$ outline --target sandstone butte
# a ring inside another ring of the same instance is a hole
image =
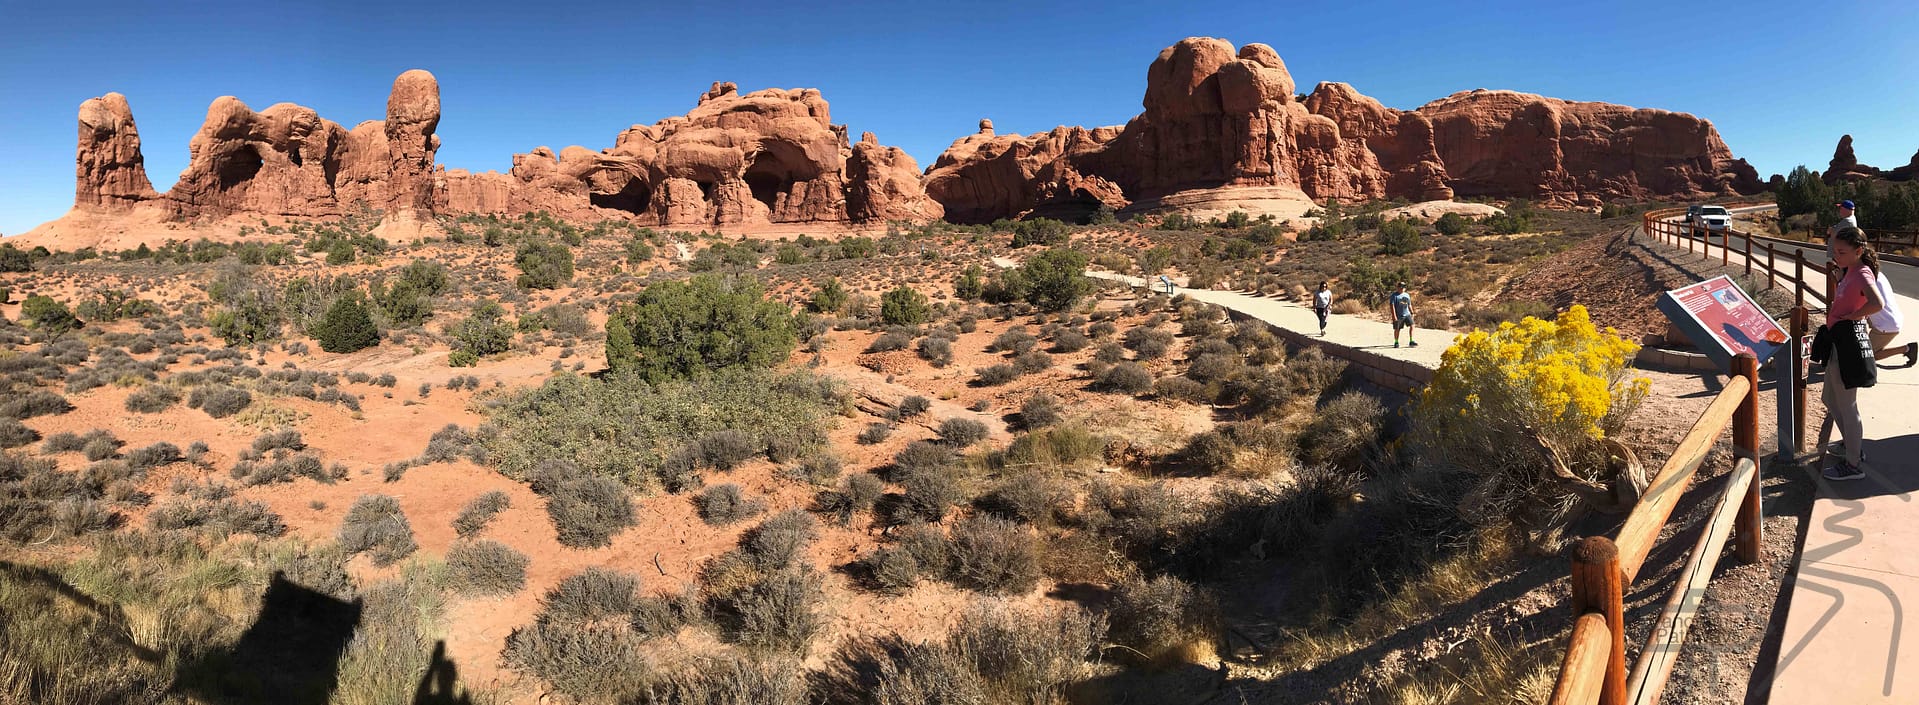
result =
[[[715,83],[689,114],[623,130],[608,150],[567,147],[557,155],[544,146],[515,156],[509,173],[472,173],[435,164],[440,106],[438,81],[427,71],[411,70],[395,81],[384,120],[364,122],[349,130],[300,105],[281,103],[256,112],[234,97],[217,98],[190,144],[190,162],[171,191],[155,193],[145,173],[139,135],[126,99],[117,93],[89,100],[80,107],[74,215],[157,214],[176,221],[252,214],[324,219],[368,208],[412,218],[439,213],[517,214],[543,210],[568,219],[624,218],[647,224],[695,227],[787,223],[826,224],[939,220],[943,210],[921,190],[918,165],[900,149],[880,145],[870,132],[851,145],[844,126],[831,124],[828,105],[817,90],[764,90],[742,95],[733,83]]]
[[[715,83],[688,114],[626,129],[601,151],[575,146],[515,155],[509,173],[473,173],[436,164],[439,85],[425,70],[406,71],[394,83],[384,120],[363,122],[349,130],[301,106],[284,102],[256,112],[234,97],[217,98],[190,144],[190,164],[170,191],[156,194],[144,171],[139,135],[125,97],[111,93],[80,105],[74,212],[35,231],[57,237],[125,219],[204,222],[237,215],[324,218],[370,208],[413,221],[432,214],[549,212],[571,220],[618,218],[662,226],[858,225],[895,221],[985,222],[1004,217],[1085,214],[1103,205],[1118,210],[1176,209],[1199,213],[1241,209],[1291,216],[1323,203],[1395,197],[1425,202],[1463,196],[1523,197],[1554,206],[1591,206],[1608,199],[1689,198],[1760,190],[1755,170],[1731,153],[1709,122],[1684,114],[1483,89],[1458,93],[1409,111],[1389,108],[1343,83],[1322,83],[1302,97],[1277,52],[1267,46],[1192,37],[1162,51],[1148,68],[1142,113],[1123,126],[1065,127],[1027,136],[997,134],[985,119],[978,133],[956,140],[923,175],[912,157],[865,134],[852,143],[816,89],[768,89],[741,95],[733,83]]]
[[[1142,112],[1122,127],[1064,127],[1028,136],[995,134],[989,121],[982,121],[980,133],[956,140],[937,160],[924,178],[926,192],[945,207],[949,221],[978,222],[1029,213],[1066,215],[1105,206],[1141,210],[1164,206],[1203,211],[1222,211],[1221,205],[1265,201],[1275,206],[1397,197],[1420,201],[1462,196],[1522,197],[1557,206],[1592,206],[1608,199],[1689,198],[1760,190],[1755,169],[1735,158],[1709,122],[1685,114],[1490,90],[1463,91],[1409,111],[1388,108],[1343,83],[1320,83],[1309,95],[1296,95],[1294,81],[1274,49],[1262,44],[1234,45],[1217,38],[1189,38],[1161,52],[1148,69]]]

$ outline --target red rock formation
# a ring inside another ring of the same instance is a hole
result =
[[[87,100],[80,105],[76,170],[76,208],[116,210],[158,198],[145,172],[139,135],[125,97],[117,93],[109,93],[104,96]]]
[[[1685,115],[1592,103],[1575,103],[1510,92],[1477,91],[1458,94],[1413,111],[1393,110],[1341,83],[1322,83],[1301,102],[1284,64],[1270,47],[1252,43],[1238,50],[1219,38],[1189,38],[1163,51],[1148,69],[1142,113],[1122,128],[1060,128],[1033,136],[995,135],[987,122],[980,133],[955,141],[926,175],[926,189],[956,221],[977,222],[1074,205],[1151,206],[1178,193],[1181,203],[1193,203],[1195,191],[1251,189],[1299,198],[1355,200],[1396,197],[1430,200],[1461,194],[1529,197],[1560,205],[1603,199],[1757,191],[1757,173],[1732,156],[1709,123]]]
[[[334,216],[367,208],[397,214],[444,212],[522,213],[540,210],[575,219],[626,217],[648,223],[691,226],[778,223],[835,223],[939,219],[943,209],[920,188],[918,165],[903,152],[868,139],[850,146],[844,127],[831,124],[829,106],[816,90],[765,90],[741,96],[732,83],[715,83],[691,113],[623,131],[609,150],[568,147],[556,155],[545,147],[516,156],[509,174],[444,171],[436,165],[439,88],[431,73],[413,69],[395,79],[384,121],[366,121],[348,130],[304,107],[283,102],[256,113],[234,97],[217,98],[190,145],[191,161],[174,188],[163,196],[154,194],[144,175],[137,134],[124,99],[114,93],[82,104],[75,205],[92,209],[117,208],[144,200],[159,200],[177,217],[267,214],[302,217]]]

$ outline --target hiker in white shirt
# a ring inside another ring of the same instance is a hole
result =
[[[1885,305],[1880,311],[1868,317],[1870,328],[1869,338],[1877,360],[1882,360],[1902,354],[1906,355],[1906,366],[1911,367],[1919,357],[1919,342],[1908,342],[1905,346],[1889,347],[1900,334],[1903,322],[1889,280],[1881,270],[1876,277],[1876,287]]]
[[[1314,295],[1313,307],[1318,319],[1321,337],[1325,337],[1329,315],[1332,295],[1326,282],[1322,281]]]

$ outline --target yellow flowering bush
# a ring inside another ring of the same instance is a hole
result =
[[[1576,477],[1601,486],[1609,482],[1604,440],[1620,432],[1649,389],[1648,380],[1630,374],[1630,362],[1638,347],[1610,329],[1597,330],[1583,306],[1575,305],[1552,321],[1532,317],[1459,337],[1446,352],[1431,384],[1424,389],[1414,411],[1415,430],[1431,460],[1453,465],[1477,478],[1461,509],[1474,520],[1509,519],[1532,532],[1556,529],[1578,506],[1579,493],[1553,472],[1552,453],[1556,453]]]

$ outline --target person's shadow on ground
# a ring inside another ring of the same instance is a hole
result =
[[[473,701],[470,695],[464,690],[457,690],[458,674],[456,665],[445,657],[446,646],[444,640],[436,641],[428,669],[422,676],[412,701],[412,705],[472,705]]]
[[[338,685],[338,665],[361,619],[363,606],[360,600],[345,601],[288,580],[282,572],[275,572],[263,596],[258,618],[231,648],[216,650],[182,666],[178,689],[213,703],[250,703],[271,702],[277,705],[325,705]]]

